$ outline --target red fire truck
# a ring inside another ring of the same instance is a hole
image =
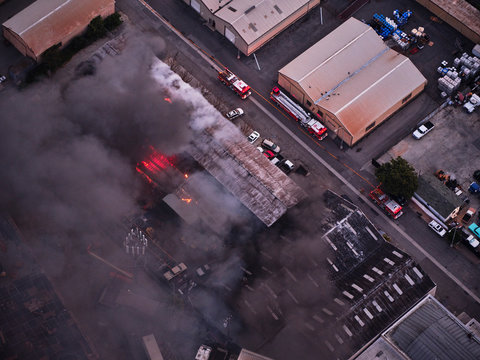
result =
[[[228,86],[243,99],[245,99],[251,94],[251,90],[250,86],[240,79],[237,76],[227,69],[218,73],[218,79],[226,85]]]
[[[403,213],[402,208],[398,203],[388,197],[381,189],[377,187],[372,191],[370,193],[370,198],[390,216],[394,219],[398,219]]]
[[[323,124],[316,120],[311,117],[300,105],[295,102],[284,93],[277,87],[274,87],[271,92],[270,98],[305,128],[306,128],[309,133],[319,140],[323,140],[327,135],[327,128]]]

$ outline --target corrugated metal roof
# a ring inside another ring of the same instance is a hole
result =
[[[407,355],[413,360],[449,360],[453,359],[472,360],[480,359],[480,340],[467,329],[461,322],[433,297],[429,296],[423,301],[410,313],[396,324],[384,336],[387,340],[391,342]]]
[[[318,105],[335,115],[350,133],[355,134],[363,130],[375,119],[386,112],[414,90],[427,82],[423,76],[408,58],[388,48],[371,27],[353,18],[351,18],[280,70],[279,72],[294,81],[298,82],[306,94]]]
[[[277,348],[284,343],[286,347],[293,348],[301,341],[300,336],[290,337],[290,332],[305,335],[310,353],[325,354],[325,358],[347,359],[382,332],[426,295],[435,285],[417,264],[405,253],[385,241],[372,224],[356,206],[331,191],[324,193],[324,201],[315,201],[316,211],[322,214],[322,221],[315,222],[315,235],[308,238],[308,245],[293,237],[279,249],[270,245],[263,248],[261,261],[262,267],[256,271],[257,280],[246,291],[242,291],[235,305],[244,322],[253,327],[265,338],[271,339],[268,346],[262,347],[268,354],[268,348]]]
[[[231,123],[222,118],[214,126],[195,136],[190,153],[196,160],[229,191],[236,197],[262,221],[269,227],[276,221],[285,213],[287,209],[295,205],[306,196],[302,189],[258,151]]]
[[[69,37],[70,34],[84,29],[93,18],[99,14],[103,14],[112,8],[113,12],[115,0],[38,0],[5,22],[3,26],[9,29],[15,33],[32,49],[33,53],[37,56],[41,55],[45,50]]]
[[[203,4],[213,13],[214,13],[218,10],[232,1],[233,0],[202,0]]]
[[[429,0],[429,1],[457,19],[472,31],[480,35],[480,10],[471,5],[468,1],[462,0]]]
[[[252,43],[304,6],[310,1],[308,0],[233,0],[218,11],[215,15],[232,25],[237,32],[245,41],[248,45]],[[213,0],[202,0],[206,3],[210,3]]]
[[[242,349],[239,355],[238,360],[271,360],[273,359],[257,354],[245,349]]]
[[[445,186],[445,184],[432,175],[428,174],[419,175],[418,182],[418,187],[415,193],[425,201],[442,216],[446,218],[457,208],[462,205],[462,200],[453,193],[450,189]]]

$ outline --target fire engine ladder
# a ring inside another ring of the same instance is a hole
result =
[[[310,118],[302,108],[291,99],[282,92],[280,91],[279,95],[276,95],[283,104],[293,112],[298,114],[297,118],[303,122],[310,119]]]
[[[323,95],[317,100],[313,103],[317,104],[322,100],[329,96],[337,90],[340,86],[348,81],[354,76],[367,67],[381,56],[390,49],[387,45],[385,48],[372,58],[370,59],[358,69],[354,72],[349,74],[349,75],[330,90]]]

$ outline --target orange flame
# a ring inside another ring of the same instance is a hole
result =
[[[189,176],[189,175],[185,173],[184,176],[187,180]]]
[[[193,200],[190,198],[183,198],[180,200],[187,202],[185,203],[189,203]]]
[[[168,97],[165,97],[164,100],[169,103],[172,104],[172,100]]]

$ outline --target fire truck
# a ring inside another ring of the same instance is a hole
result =
[[[318,121],[314,119],[298,104],[290,98],[277,87],[274,87],[271,92],[270,98],[291,116],[298,122],[299,122],[302,127],[306,128],[309,133],[319,140],[323,140],[327,135],[327,128],[323,124]]]
[[[394,219],[398,219],[403,213],[402,208],[398,203],[388,197],[381,189],[377,187],[372,191],[370,193],[370,198],[380,207],[385,211],[385,213]]]
[[[240,79],[237,76],[227,69],[218,73],[218,79],[226,85],[230,87],[236,94],[240,96],[241,99],[245,99],[251,95],[251,90],[250,86]]]

